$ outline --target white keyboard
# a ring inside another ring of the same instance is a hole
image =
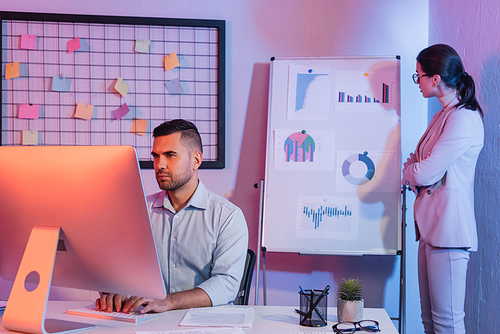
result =
[[[98,311],[94,309],[96,308],[90,306],[90,307],[79,308],[75,309],[69,309],[65,312],[68,314],[85,316],[104,319],[123,321],[136,323],[158,317],[156,314],[150,314],[130,313],[114,312]]]

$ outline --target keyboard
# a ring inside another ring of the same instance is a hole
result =
[[[151,319],[158,317],[156,314],[143,314],[132,312],[133,313],[112,312],[100,311],[96,310],[92,305],[88,307],[79,308],[73,309],[69,309],[65,312],[68,314],[85,316],[104,319],[115,320],[136,323]]]

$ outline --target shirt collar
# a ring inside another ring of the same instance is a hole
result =
[[[207,209],[208,205],[208,191],[202,182],[199,180],[197,188],[191,198],[187,204],[184,208],[187,208],[191,206],[200,209]],[[159,208],[163,207],[175,213],[176,212],[173,208],[171,204],[166,191],[159,192],[155,201],[153,205],[154,208]]]

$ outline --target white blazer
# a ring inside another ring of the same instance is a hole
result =
[[[471,251],[477,250],[477,235],[474,211],[474,180],[476,163],[484,142],[484,132],[483,123],[479,112],[461,108],[457,109],[453,107],[459,101],[452,101],[450,106],[437,113],[432,119],[426,131],[418,143],[414,159],[403,168],[403,183],[418,191],[414,206],[414,215],[417,240],[422,240],[435,247],[449,247],[466,248]]]

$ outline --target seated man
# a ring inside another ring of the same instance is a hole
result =
[[[162,191],[147,197],[160,264],[167,292],[166,299],[158,300],[136,296],[127,296],[112,294],[103,294],[96,301],[96,308],[101,310],[130,312],[144,305],[140,312],[162,312],[170,310],[221,305],[230,303],[235,299],[238,292],[243,273],[248,245],[248,234],[246,222],[242,211],[230,202],[206,189],[202,182],[198,180],[198,169],[202,162],[202,147],[201,138],[195,124],[179,119],[163,123],[154,129],[153,134],[154,139],[152,153],[157,182]],[[135,245],[130,245],[131,251]]]

